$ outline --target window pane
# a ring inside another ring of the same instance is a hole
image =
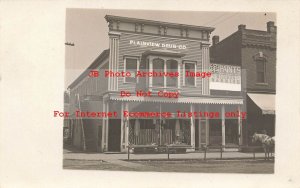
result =
[[[257,71],[262,72],[264,72],[264,62],[257,62]]]
[[[208,32],[203,32],[202,34],[202,38],[205,39],[207,39],[208,38],[207,33]]]
[[[153,71],[160,72],[164,72],[164,61],[161,59],[154,59],[153,62]],[[153,77],[153,86],[159,86],[163,87],[164,85],[164,77],[162,76],[160,77]]]
[[[131,82],[135,83],[136,81],[135,75],[137,70],[137,59],[130,58],[126,58],[126,71],[131,73],[131,77],[126,77],[125,80],[127,82]]]
[[[185,75],[185,85],[190,86],[195,86],[195,77],[186,77]],[[193,63],[185,63],[185,71],[194,72],[195,72],[195,64]],[[184,74],[186,74],[185,72]]]
[[[167,68],[167,72],[177,72],[178,70],[178,65],[177,61],[173,60],[169,60],[166,62]],[[167,81],[167,87],[177,87],[178,79],[178,77],[172,77],[168,76],[166,77]]]
[[[262,83],[266,82],[265,81],[265,62],[263,61],[257,61],[256,65],[257,81],[257,82]]]
[[[258,72],[257,75],[257,82],[262,83],[264,83],[264,73]]]

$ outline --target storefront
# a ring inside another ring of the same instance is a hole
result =
[[[248,135],[252,135],[256,132],[257,133],[261,133],[266,134],[273,137],[275,134],[275,94],[255,93],[248,93],[247,96],[248,124]],[[251,140],[247,140],[249,141],[247,142],[251,144]]]
[[[242,89],[244,101],[244,111],[247,111],[247,119],[243,123],[244,145],[252,145],[252,137],[254,133],[258,133],[265,134],[269,136],[275,136],[275,116],[276,80],[276,71],[277,31],[277,27],[273,21],[266,22],[266,28],[260,30],[248,28],[243,24],[237,26],[237,31],[225,38],[219,41],[219,36],[212,36],[213,44],[210,48],[211,59],[218,64],[225,62],[232,65],[237,65],[242,67]]]
[[[109,50],[104,51],[78,79],[69,86],[74,109],[76,103],[81,105],[81,111],[117,112],[118,117],[109,117],[93,120],[83,118],[76,126],[81,130],[77,134],[80,139],[81,147],[100,152],[126,152],[129,145],[155,145],[184,144],[196,149],[209,144],[229,146],[242,144],[242,119],[247,117],[242,115],[243,101],[240,91],[240,73],[237,66],[217,69],[215,65],[213,71],[209,56],[210,34],[214,28],[162,22],[114,16],[105,16],[106,20],[109,24]],[[233,90],[238,94],[232,95],[212,95],[211,91],[222,90],[226,89]],[[99,77],[92,77],[88,76],[90,70],[99,70]],[[228,74],[227,78],[221,77],[224,73]],[[228,68],[236,70],[229,72]]]

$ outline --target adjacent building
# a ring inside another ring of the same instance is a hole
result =
[[[237,31],[221,41],[219,41],[219,36],[212,36],[213,45],[210,48],[211,61],[217,63],[235,65],[241,66],[242,72],[242,93],[245,103],[244,107],[248,114],[247,119],[243,124],[245,144],[250,144],[250,138],[255,132],[259,132],[267,134],[270,136],[275,136],[275,105],[276,83],[276,27],[273,22],[269,21],[266,26],[266,31],[247,29],[245,25],[239,25]]]

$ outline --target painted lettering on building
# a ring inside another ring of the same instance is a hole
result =
[[[210,79],[210,89],[215,90],[220,90],[237,91],[241,91],[241,67],[239,66],[228,65],[218,64],[213,64],[213,62],[210,66],[210,71],[212,72],[212,76]]]
[[[146,46],[153,47],[164,48],[179,49],[183,49],[181,50],[187,49],[187,46],[185,45],[178,44],[164,43],[148,41],[142,41],[130,40],[129,43],[129,45],[143,46],[146,47]]]

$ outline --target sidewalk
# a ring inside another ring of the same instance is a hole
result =
[[[220,152],[215,151],[206,153],[206,160],[204,160],[204,152],[193,152],[182,154],[170,154],[170,160],[168,160],[168,154],[165,153],[161,154],[130,154],[130,161],[128,161],[128,154],[124,153],[84,153],[73,148],[65,148],[63,151],[63,165],[64,169],[100,170],[136,171],[167,172],[197,172],[234,173],[274,173],[274,160],[266,161],[264,159],[264,153],[255,153],[255,161],[253,158],[253,153],[245,153],[229,151],[222,153],[222,161],[220,158]]]
[[[70,148],[68,149],[64,149],[63,157],[64,161],[64,168],[69,169],[87,169],[106,170],[135,171],[144,171],[167,172],[225,172],[248,173],[274,173],[274,162],[270,161],[264,161],[264,153],[256,153],[254,161],[253,157],[253,153],[229,152],[222,152],[222,159],[220,159],[220,152],[208,152],[206,155],[206,162],[204,159],[204,153],[200,152],[194,152],[182,154],[170,154],[170,160],[168,160],[168,154],[130,154],[130,161],[128,161],[128,154],[124,153],[86,153]]]
[[[112,160],[127,160],[128,158],[128,154],[124,153],[109,154],[101,153],[86,153],[78,152],[74,153],[64,149],[64,159],[83,160],[101,160],[105,161]],[[168,158],[168,154],[130,154],[130,160],[167,160]],[[253,153],[231,152],[232,151],[228,152],[223,152],[222,155],[222,159],[226,160],[227,159],[233,159],[237,160],[239,159],[243,160],[248,159],[250,160],[253,159]],[[202,152],[190,152],[192,153],[178,154],[170,154],[170,160],[181,159],[192,159],[199,160],[204,159],[204,153]],[[209,160],[216,159],[220,159],[220,152],[208,152],[206,155],[206,159]],[[256,153],[255,156],[256,159],[263,159],[264,157],[264,153]]]

